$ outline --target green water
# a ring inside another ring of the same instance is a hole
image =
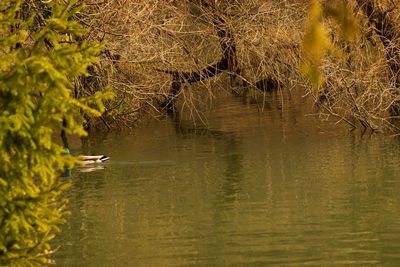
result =
[[[54,242],[54,246],[60,246],[54,257],[58,266],[400,266],[400,145],[398,140],[384,135],[361,135],[360,131],[351,132],[345,127],[338,127],[320,121],[303,110],[303,100],[281,99],[267,101],[265,105],[243,104],[240,99],[228,98],[214,104],[212,109],[205,113],[208,125],[192,125],[189,120],[174,121],[170,119],[155,120],[130,133],[121,132],[99,137],[82,149],[86,153],[105,153],[111,157],[104,169],[88,173],[74,172],[69,192],[71,216]]]

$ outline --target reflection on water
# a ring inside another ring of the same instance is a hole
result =
[[[305,116],[301,98],[267,103],[263,113],[258,113],[255,105],[244,105],[234,98],[216,104],[208,116],[209,126],[195,129],[188,121],[175,122],[168,119],[152,123],[130,134],[114,133],[86,148],[87,153],[111,155],[111,161],[104,165],[104,170],[86,173],[75,172],[72,177],[73,185],[69,193],[72,216],[55,243],[62,246],[55,256],[58,265],[63,266],[277,266],[330,266],[347,265],[370,266],[400,266],[400,146],[398,141],[381,135],[364,136],[327,125],[322,126],[313,116]]]

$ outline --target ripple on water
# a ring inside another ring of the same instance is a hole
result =
[[[229,105],[217,104],[208,116],[209,126],[195,131],[187,122],[162,121],[154,122],[130,135],[111,135],[91,148],[95,152],[107,153],[112,157],[105,169],[97,172],[74,174],[69,192],[71,216],[54,243],[62,246],[54,256],[59,266],[311,266],[398,266],[400,262],[400,164],[400,148],[397,141],[380,135],[361,138],[358,134],[327,127],[323,131],[317,128],[313,116],[304,117],[301,107],[291,108],[289,100],[285,100],[279,110],[271,103],[261,115],[254,106],[234,101]]]

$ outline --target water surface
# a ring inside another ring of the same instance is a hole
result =
[[[289,96],[283,100],[278,95],[276,99],[267,101],[264,106],[243,103],[240,99],[228,97],[213,104],[213,108],[206,112],[207,126],[200,124],[194,125],[188,120],[172,120],[168,118],[151,122],[131,133],[111,133],[90,143],[88,147],[80,148],[87,153],[104,153],[112,157],[103,170],[87,173],[74,172],[69,192],[71,216],[54,243],[60,248],[54,257],[58,266],[400,266],[400,146],[398,140],[382,135],[361,135],[358,131],[351,132],[345,127],[337,127],[321,122],[304,109],[303,99],[292,100]]]

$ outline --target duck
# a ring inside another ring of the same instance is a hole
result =
[[[78,165],[79,165],[83,166],[97,163],[101,163],[110,159],[108,156],[102,155],[94,155],[90,156],[86,155],[81,155],[79,156],[78,157]],[[65,150],[65,154],[71,155],[71,150],[70,152],[67,136],[65,129],[68,125],[66,118],[64,117],[62,121],[61,138]],[[66,168],[65,173],[61,176],[63,177],[67,177],[71,176],[71,170],[70,168]],[[105,168],[90,167],[90,166],[84,170],[89,171],[91,171],[99,169],[103,169]]]
[[[78,164],[81,165],[85,165],[97,163],[101,163],[110,159],[111,158],[105,155],[79,155],[78,158]],[[66,154],[71,155],[70,149],[66,148],[65,151]]]
[[[78,156],[79,164],[84,165],[99,163],[101,163],[110,159],[108,156],[104,155],[80,155]]]

